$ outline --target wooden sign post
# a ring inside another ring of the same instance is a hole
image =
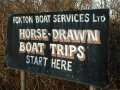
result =
[[[21,87],[21,90],[25,90],[25,73],[26,72],[22,71],[20,73],[20,78],[21,82],[20,80]]]
[[[91,85],[90,84],[89,90],[96,90],[95,86]]]

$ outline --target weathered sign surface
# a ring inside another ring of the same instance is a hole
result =
[[[13,14],[9,17],[8,22],[8,33],[7,49],[7,53],[5,62],[8,68],[20,69],[21,70],[30,71],[40,73],[44,75],[54,76],[60,78],[77,82],[92,85],[90,84],[95,85],[99,87],[104,87],[108,85],[108,72],[107,74],[108,66],[108,47],[109,15],[109,10],[105,9],[99,10],[86,10],[78,11],[56,12],[39,13],[23,14]]]

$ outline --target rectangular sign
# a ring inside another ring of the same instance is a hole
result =
[[[20,69],[21,70],[30,71],[40,73],[44,75],[47,75],[56,77],[67,80],[83,83],[90,85],[95,85],[99,87],[104,87],[108,86],[108,47],[109,15],[109,10],[105,9],[100,9],[98,10],[86,10],[78,11],[56,12],[37,13],[25,14],[13,14],[9,17],[8,21],[7,46],[7,53],[5,62],[8,68]]]

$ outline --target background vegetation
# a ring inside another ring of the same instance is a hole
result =
[[[94,9],[109,8],[110,10],[110,21],[109,28],[110,26],[110,31],[109,36],[110,34],[109,43],[109,76],[110,84],[109,89],[112,90],[116,90],[120,89],[120,0],[0,0],[0,90],[20,90],[20,71],[14,70],[9,70],[4,67],[4,61],[3,63],[5,56],[6,41],[7,21],[9,14],[16,13],[24,13],[45,12],[60,11],[64,11],[90,9]],[[26,90],[88,90],[89,88],[89,86],[71,82],[49,77],[39,75],[39,74],[28,72],[26,72]]]

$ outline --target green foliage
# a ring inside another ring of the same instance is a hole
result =
[[[6,72],[2,71],[0,73],[0,78],[4,78],[5,77],[5,73]]]

